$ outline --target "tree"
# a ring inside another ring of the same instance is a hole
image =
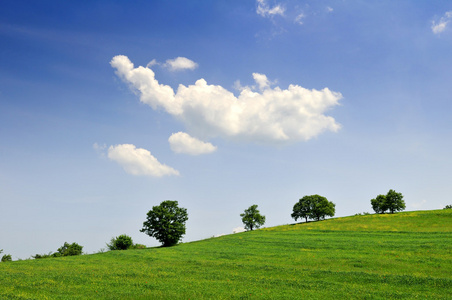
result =
[[[298,218],[305,218],[306,222],[308,221],[308,217],[310,216],[311,208],[311,196],[305,196],[299,200],[294,206],[293,208],[293,212],[290,216],[295,219],[296,222]]]
[[[296,220],[299,218],[305,218],[307,223],[308,218],[313,219],[318,221],[325,218],[327,216],[334,216],[335,212],[335,204],[329,201],[324,197],[316,194],[316,195],[305,196],[296,203],[293,208],[293,213],[290,215]]]
[[[328,201],[325,197],[318,195],[312,195],[310,199],[311,203],[311,211],[309,215],[310,218],[318,221],[323,219],[327,216],[333,217],[335,213],[335,204],[332,202]]]
[[[126,250],[133,246],[133,241],[131,237],[124,234],[114,238],[112,238],[109,245],[108,243],[107,246],[110,251],[111,250]]]
[[[371,204],[374,211],[379,214],[383,213],[387,210],[386,203],[386,197],[387,196],[379,194],[375,199],[371,199]]]
[[[406,207],[402,194],[390,189],[386,195],[378,195],[375,199],[371,199],[371,205],[375,212],[380,214],[385,212],[389,210],[390,213],[393,213],[397,211],[403,211]]]
[[[406,207],[405,203],[403,199],[403,195],[391,189],[387,192],[386,199],[386,206],[392,214],[396,211],[403,211]]]
[[[258,228],[263,225],[264,225],[265,221],[265,216],[261,215],[258,209],[257,210],[258,205],[252,205],[241,214],[240,215],[242,218],[242,222],[244,223],[246,231],[247,230],[253,230],[254,228]]]
[[[55,256],[70,256],[81,255],[82,253],[83,246],[80,245],[74,242],[75,243],[70,244],[66,242],[65,241],[64,245],[59,248],[58,248],[57,252],[52,255]]]
[[[452,209],[452,205],[447,205],[442,209]],[[1,253],[1,252],[0,251],[0,253]]]
[[[145,233],[150,236],[155,238],[161,242],[164,247],[169,246],[173,246],[179,242],[186,231],[185,223],[188,219],[187,209],[178,207],[178,201],[165,200],[159,205],[152,208],[147,214],[147,218],[145,222],[143,222],[143,228],[139,231]]]

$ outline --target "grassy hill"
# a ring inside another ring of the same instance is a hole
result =
[[[114,251],[98,254],[58,258],[0,263],[0,299],[182,299],[355,299],[411,299],[415,298],[452,299],[452,210],[436,210],[398,213],[394,215],[369,215],[330,219],[325,221],[281,226],[182,244],[171,248],[155,248],[140,250]]]

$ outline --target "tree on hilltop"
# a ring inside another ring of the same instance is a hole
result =
[[[265,216],[261,215],[258,209],[257,210],[258,205],[252,205],[241,214],[239,215],[242,217],[242,221],[245,226],[246,231],[247,230],[251,230],[259,228],[260,226],[264,225],[265,221]]]
[[[386,195],[378,195],[375,199],[371,199],[371,205],[375,212],[380,214],[385,212],[389,210],[391,214],[398,211],[403,211],[406,207],[405,203],[403,199],[403,195],[400,193],[398,193],[394,190],[390,189]]]
[[[310,216],[311,208],[311,196],[305,196],[299,200],[294,206],[293,208],[293,212],[290,216],[295,219],[296,222],[298,218],[301,218],[299,219],[305,218],[306,222],[308,221],[308,217]]]
[[[332,202],[327,200],[327,198],[316,194],[316,195],[305,196],[296,203],[293,208],[293,213],[290,215],[296,220],[299,218],[305,218],[307,223],[308,218],[313,219],[318,221],[323,219],[327,216],[333,217],[335,213],[335,204]]]
[[[186,231],[185,223],[188,219],[187,209],[178,207],[178,201],[165,200],[159,205],[152,208],[147,214],[147,218],[145,222],[143,222],[143,228],[139,231],[145,233],[150,236],[155,238],[161,242],[164,247],[176,245],[179,242]]]
[[[379,194],[375,199],[371,199],[371,204],[374,211],[379,214],[383,213],[387,210],[386,203],[386,197],[387,196]]]

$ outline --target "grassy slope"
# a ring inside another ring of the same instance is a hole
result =
[[[82,298],[133,299],[165,298],[196,299],[204,298],[217,299],[245,298],[292,299],[299,298],[328,299],[358,298],[362,299],[415,298],[449,299],[452,292],[452,210],[437,210],[399,213],[395,215],[372,215],[341,218],[305,224],[287,225],[184,244],[169,248],[156,248],[141,250],[115,251],[99,254],[62,258],[22,261],[0,264],[0,299],[67,299]]]

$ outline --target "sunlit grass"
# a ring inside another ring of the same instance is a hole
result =
[[[156,248],[140,250],[114,251],[100,254],[13,262],[0,264],[0,299],[81,299],[94,298],[117,299],[218,299],[244,298],[281,299],[343,299],[350,298],[361,299],[416,298],[449,299],[452,292],[452,210],[409,212],[392,215],[371,215],[332,219],[324,221],[281,226],[178,245],[170,248]]]

